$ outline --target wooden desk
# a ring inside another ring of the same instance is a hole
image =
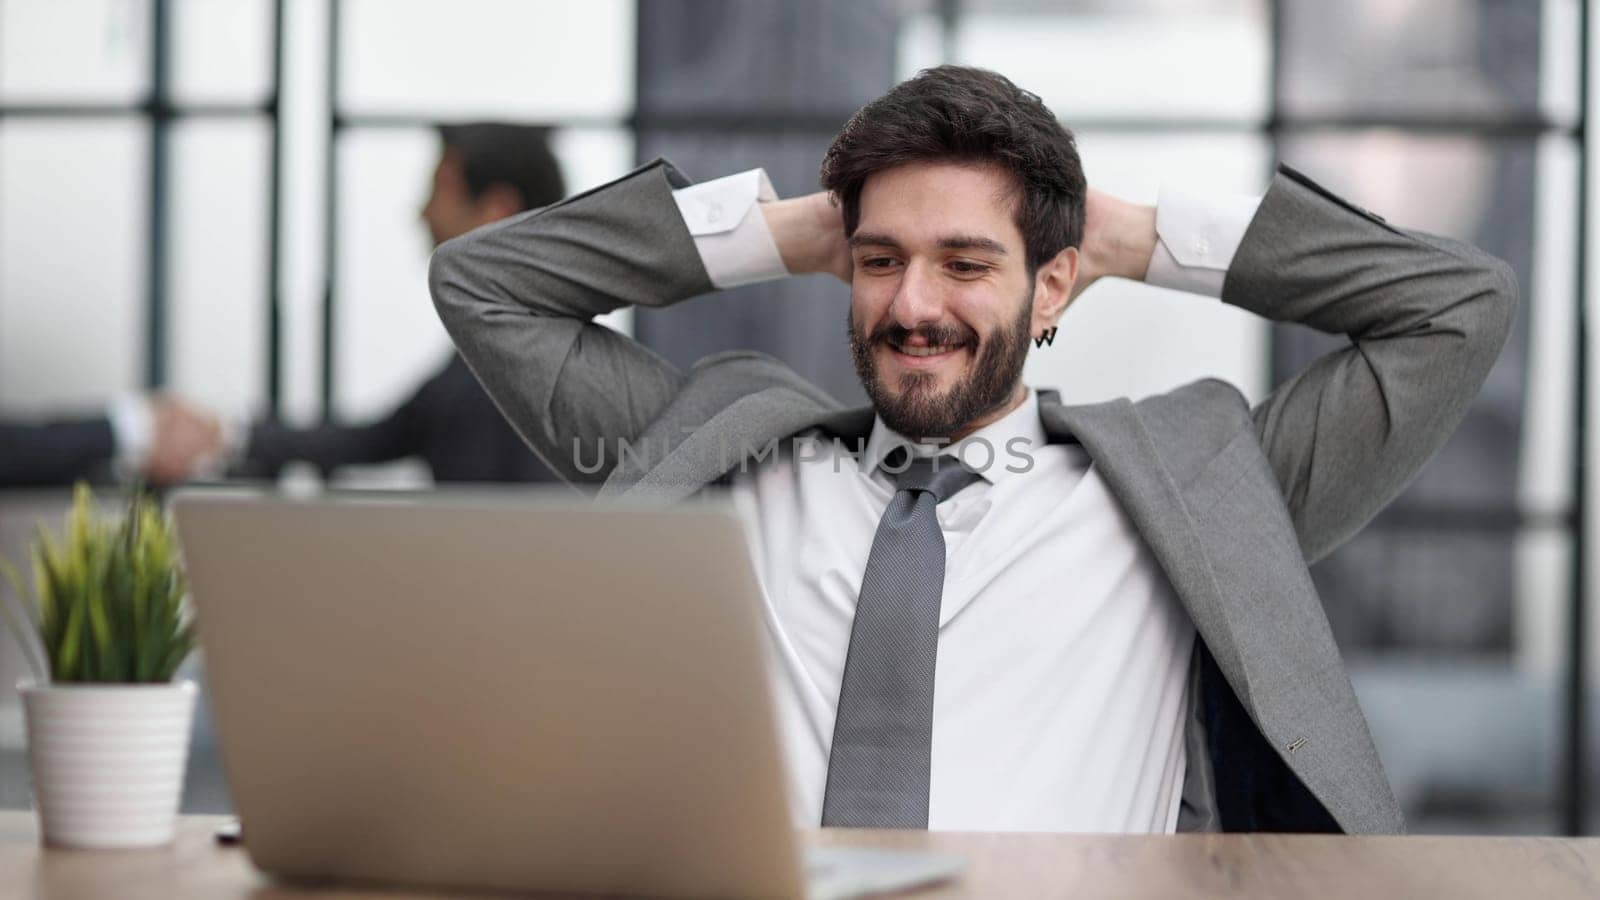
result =
[[[887,846],[933,848],[966,856],[969,868],[962,881],[902,898],[1090,898],[1113,897],[1192,898],[1420,898],[1600,898],[1600,838],[1350,837],[1263,835],[1190,835],[1154,837],[878,832],[817,832],[813,840]],[[440,895],[294,890],[274,885],[252,868],[242,849],[217,846],[212,839],[218,817],[184,817],[175,846],[154,851],[77,851],[40,849],[31,812],[0,812],[0,898],[103,898],[197,898],[272,900],[375,897],[417,900]]]

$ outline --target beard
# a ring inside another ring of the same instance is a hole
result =
[[[1022,373],[1031,334],[1033,291],[1031,286],[1020,313],[1010,327],[999,329],[985,341],[964,325],[929,326],[907,329],[889,320],[866,335],[857,330],[852,313],[846,315],[851,354],[858,375],[877,413],[891,429],[914,440],[957,435],[973,422],[1003,407],[1010,399]],[[881,343],[903,344],[912,334],[920,334],[932,345],[951,345],[975,351],[972,369],[950,388],[942,393],[935,387],[935,373],[911,372],[899,375],[898,391],[891,389],[877,371],[874,349]]]

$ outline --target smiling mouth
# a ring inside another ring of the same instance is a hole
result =
[[[889,340],[885,341],[891,349],[900,354],[916,358],[934,357],[948,354],[965,348],[965,343],[928,344],[916,345],[910,345]]]
[[[929,357],[943,355],[958,349],[959,345],[928,346],[920,347],[911,347],[891,345],[897,352],[914,357]]]
[[[960,342],[956,343],[933,345],[902,345],[891,340],[884,342],[891,353],[892,365],[903,372],[923,372],[930,373],[958,365],[963,358],[962,352],[968,345]]]

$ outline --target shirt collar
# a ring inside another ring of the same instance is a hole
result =
[[[880,414],[876,417],[859,464],[861,473],[870,476],[894,448],[905,446],[913,456],[932,456],[941,453],[952,454],[981,474],[992,484],[1019,472],[1013,471],[1019,460],[1048,443],[1039,414],[1037,393],[1026,387],[1027,393],[1022,403],[1003,417],[954,443],[946,443],[941,440],[919,443],[906,438],[885,424]]]

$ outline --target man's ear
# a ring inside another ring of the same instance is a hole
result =
[[[485,224],[502,219],[523,211],[523,203],[520,191],[507,184],[497,182],[489,185],[474,201],[480,223]]]
[[[1060,251],[1056,256],[1042,264],[1035,274],[1035,284],[1032,329],[1035,334],[1055,326],[1074,296],[1073,288],[1078,274],[1079,253],[1076,247],[1067,247]]]

